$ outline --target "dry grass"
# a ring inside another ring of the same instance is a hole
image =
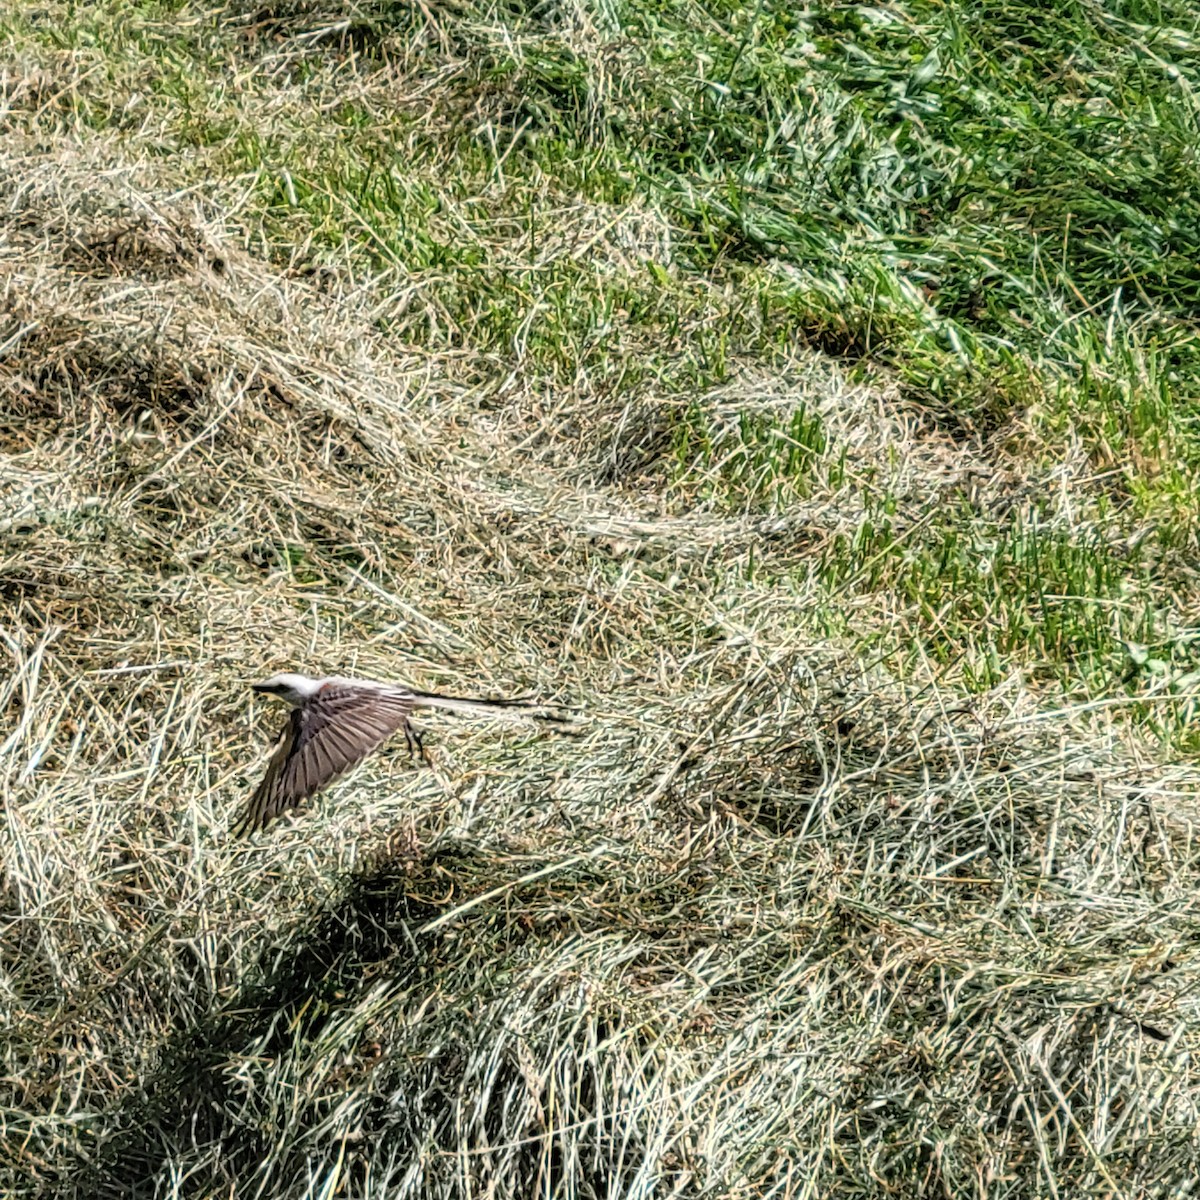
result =
[[[682,316],[670,343],[631,322],[612,336],[613,365],[566,371],[533,346],[553,310],[545,299],[506,353],[481,334],[488,299],[452,297],[462,279],[295,253],[264,253],[241,176],[201,186],[186,163],[152,155],[160,109],[120,137],[72,123],[93,64],[85,54],[12,74],[0,171],[0,666],[2,1191],[29,1196],[1183,1196],[1198,1162],[1195,768],[1135,718],[1156,694],[1084,696],[1012,657],[996,686],[971,690],[896,573],[859,588],[953,506],[1023,512],[1039,496],[1049,527],[1077,531],[1097,524],[1095,464],[1081,449],[1048,464],[1029,451],[1040,435],[1020,412],[986,436],[939,420],[882,373],[869,378],[794,341],[773,356],[732,345],[726,372],[685,386],[663,364],[707,340],[732,311],[720,280],[670,285]],[[460,693],[534,692],[587,713],[578,735],[439,719],[427,770],[385,753],[300,815],[243,844],[225,833],[256,776],[279,713],[251,701],[245,682],[285,667],[399,678]],[[535,275],[584,258],[599,281],[637,275],[648,251],[670,263],[678,230],[649,201],[591,202],[537,179],[557,236],[537,243],[497,215],[487,259]],[[279,109],[335,94],[341,73],[292,74],[311,34],[367,37],[341,7],[288,6],[262,25]],[[883,498],[891,510],[884,540],[830,569]],[[375,106],[423,70],[408,60],[359,85]],[[454,43],[426,70],[441,88],[470,49]]]

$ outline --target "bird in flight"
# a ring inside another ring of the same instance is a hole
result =
[[[546,712],[529,699],[475,700],[423,692],[398,684],[339,677],[313,678],[298,674],[282,673],[250,686],[259,694],[282,698],[292,709],[263,778],[233,830],[235,836],[252,833],[322,789],[367,756],[398,731],[403,730],[410,752],[424,752],[419,732],[409,724],[409,715],[417,708],[439,708],[457,712],[486,714],[516,710],[536,719],[563,722],[564,718]]]

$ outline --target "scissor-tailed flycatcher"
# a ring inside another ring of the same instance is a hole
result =
[[[365,758],[396,732],[403,729],[411,752],[422,749],[419,733],[409,724],[409,717],[415,708],[432,707],[467,713],[491,713],[516,710],[542,720],[560,721],[564,718],[538,710],[542,707],[528,700],[476,700],[426,693],[395,684],[339,677],[317,678],[284,673],[250,686],[256,692],[284,699],[293,709],[263,778],[234,829],[235,836],[253,832],[317,792]]]

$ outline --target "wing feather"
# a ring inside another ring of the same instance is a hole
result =
[[[405,725],[413,707],[413,698],[402,693],[373,693],[363,689],[332,686],[317,694],[307,705],[293,710],[265,773],[234,832],[238,835],[255,831],[320,790],[354,766]]]

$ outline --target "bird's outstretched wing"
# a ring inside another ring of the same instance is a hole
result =
[[[262,780],[233,831],[235,836],[252,833],[321,789],[362,760],[405,724],[413,706],[413,698],[400,693],[383,693],[331,686],[320,692],[304,706],[293,710]]]

